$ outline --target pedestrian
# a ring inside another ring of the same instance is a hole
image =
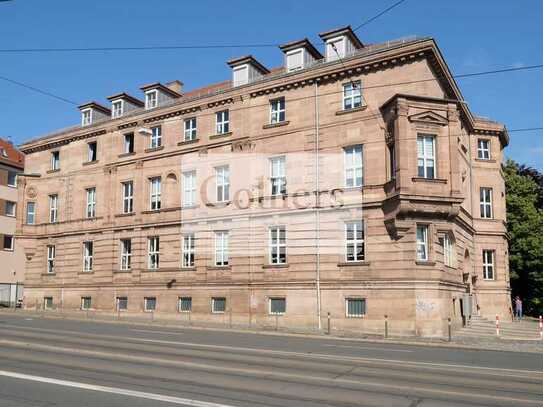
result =
[[[516,296],[515,299],[515,312],[516,316],[519,321],[522,319],[522,301],[519,296]]]

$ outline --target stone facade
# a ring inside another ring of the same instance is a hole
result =
[[[357,48],[340,59],[318,61],[292,72],[277,68],[235,88],[228,82],[176,96],[156,109],[135,109],[125,116],[71,129],[25,143],[21,149],[27,156],[26,173],[19,190],[19,234],[27,252],[25,307],[75,310],[88,307],[98,312],[115,312],[120,301],[126,314],[143,315],[147,307],[156,317],[245,326],[280,326],[313,329],[326,326],[329,312],[333,330],[381,332],[386,314],[391,334],[433,336],[445,335],[449,316],[455,326],[462,323],[462,303],[473,302],[473,314],[508,316],[510,304],[504,187],[500,164],[509,137],[503,125],[474,116],[467,107],[434,41],[427,38],[367,46],[353,40]],[[286,183],[284,194],[272,195],[273,159],[278,157]],[[481,187],[490,189],[490,218],[481,218]],[[37,203],[36,224],[25,224],[23,215],[29,201]],[[195,139],[185,139],[184,120],[195,117],[197,126]],[[133,182],[133,208],[125,206],[123,183]],[[50,223],[50,195],[58,195],[57,221]],[[228,110],[229,128],[217,128],[217,112]],[[123,242],[130,240],[130,268],[123,267]],[[182,263],[191,248],[188,236],[194,237],[194,262]],[[360,82],[362,90],[359,104],[348,90]],[[152,237],[159,237],[159,264],[155,263]],[[160,178],[160,208],[156,208],[157,191],[150,180]],[[195,202],[190,202],[191,183],[188,172],[195,174]],[[347,242],[364,248],[349,259]],[[52,151],[59,151],[60,168],[51,168]],[[48,268],[48,247],[55,246],[54,267]],[[94,191],[95,208],[89,209],[86,198],[91,187]],[[90,162],[88,151],[91,142],[96,142],[97,154]],[[125,145],[127,133],[133,133],[133,152]],[[354,224],[364,232],[351,234],[346,230]],[[156,146],[156,126],[160,126],[161,142]],[[286,234],[285,240],[271,238],[274,232]],[[227,188],[222,177],[225,166],[228,170]],[[283,105],[284,117],[272,116]],[[92,242],[92,261],[85,243]],[[361,167],[355,161],[362,155]]]

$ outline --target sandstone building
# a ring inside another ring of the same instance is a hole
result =
[[[250,55],[228,61],[232,79],[186,93],[180,81],[143,85],[141,99],[122,92],[109,97],[110,108],[94,101],[80,106],[82,124],[29,142],[20,147],[28,159],[19,190],[19,232],[27,257],[25,307],[123,313],[212,323],[255,326],[276,325],[314,329],[324,325],[330,312],[332,329],[382,331],[384,316],[388,316],[391,333],[428,336],[445,334],[449,316],[457,326],[470,311],[485,316],[508,315],[510,306],[504,187],[500,164],[509,137],[504,125],[472,115],[433,38],[413,38],[372,45],[363,44],[349,26],[320,34],[323,51],[306,39],[280,46],[285,61],[280,68],[268,69]]]

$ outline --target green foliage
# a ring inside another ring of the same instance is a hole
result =
[[[510,235],[509,250],[511,285],[514,296],[518,295],[523,298],[526,312],[535,315],[543,314],[543,212],[541,198],[543,194],[543,187],[537,183],[543,178],[543,174],[531,168],[520,166],[512,160],[508,160],[503,168],[506,188],[507,222],[508,231]]]

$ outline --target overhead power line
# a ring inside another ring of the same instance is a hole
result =
[[[353,29],[355,32],[365,26],[369,24],[383,15],[387,13],[407,0],[400,0],[385,9],[374,16],[365,21]]]
[[[23,87],[27,89],[58,100],[74,105],[78,105],[78,103],[48,91],[46,91],[37,87],[20,82],[3,76],[0,76],[0,80],[3,80],[10,83]]]

